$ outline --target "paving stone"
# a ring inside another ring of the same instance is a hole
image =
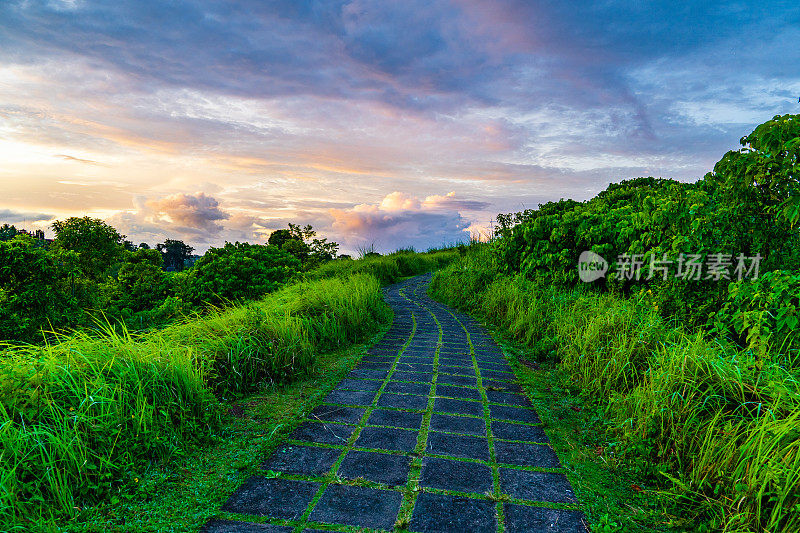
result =
[[[434,413],[431,418],[430,429],[438,431],[443,431],[471,435],[482,436],[486,435],[486,427],[484,418],[475,418]]]
[[[499,469],[501,490],[514,498],[532,501],[564,503],[575,503],[575,498],[568,480],[564,474],[536,472],[504,468]]]
[[[362,368],[357,368],[349,373],[346,377],[351,378],[374,379],[385,379],[388,374],[388,370],[381,370]]]
[[[295,519],[301,516],[314,496],[320,485],[319,483],[253,476],[234,492],[222,508],[223,511],[244,514],[269,516],[274,518]]]
[[[476,376],[473,368],[465,366],[457,366],[448,364],[444,365],[440,363],[438,370],[441,373],[445,373],[457,375],[470,376]]]
[[[420,481],[420,486],[448,490],[481,494],[492,490],[493,486],[492,472],[490,467],[475,463],[427,457],[423,459]]]
[[[384,392],[402,393],[407,394],[427,395],[430,390],[430,385],[426,384],[389,381],[384,389]]]
[[[477,365],[482,375],[486,372],[495,372],[497,371],[511,373],[512,375],[510,379],[514,379],[513,373],[513,369],[506,363],[498,363],[492,362],[478,361]],[[508,379],[507,377],[503,377],[500,379]]]
[[[332,444],[345,445],[356,426],[339,424],[318,422],[304,422],[288,437],[295,440]]]
[[[368,356],[381,357],[389,357],[396,356],[399,350],[395,342],[388,342],[386,343],[378,344],[366,350]]]
[[[365,487],[339,485],[331,484],[325,491],[309,517],[311,521],[345,524],[360,527],[368,527],[378,529],[392,529],[394,525],[402,500],[402,494],[394,491],[379,490]]]
[[[584,515],[579,511],[556,509],[509,504],[504,504],[505,524],[505,532],[510,533],[527,533],[533,531],[539,532],[566,533],[585,533],[589,530],[584,524]]]
[[[208,521],[201,529],[199,533],[292,533],[295,528],[269,524],[260,524],[248,522],[243,522],[231,520],[215,520]]]
[[[418,372],[433,373],[433,363],[400,363],[399,361],[395,369],[403,371],[413,371]]]
[[[324,402],[328,403],[348,405],[368,406],[372,404],[376,393],[373,391],[356,391],[334,390],[325,397]]]
[[[416,447],[418,432],[409,430],[371,427],[364,427],[355,443],[355,447],[411,452]]]
[[[308,418],[312,420],[317,420],[357,424],[365,412],[365,408],[355,407],[349,407],[326,405],[321,405],[316,408],[309,414]]]
[[[384,355],[378,354],[368,354],[359,361],[362,363],[393,363],[396,358],[396,354],[391,355],[389,354]]]
[[[506,381],[500,381],[489,379],[482,379],[482,386],[488,390],[498,390],[502,392],[509,392],[522,393],[522,387],[518,383]]]
[[[503,392],[491,390],[486,391],[488,401],[491,403],[496,403],[526,407],[533,407],[530,401],[526,396],[519,394],[507,392]]]
[[[434,404],[434,411],[468,415],[483,417],[484,413],[483,402],[456,399],[442,398],[436,397]]]
[[[393,486],[406,484],[412,459],[406,456],[357,451],[353,450],[348,452],[338,470],[337,475],[350,479],[355,479],[361,477],[367,480]]]
[[[384,393],[379,398],[377,405],[380,407],[388,407],[402,409],[422,410],[426,409],[428,402],[428,398],[424,396],[399,394],[393,393]]]
[[[405,358],[426,357],[433,357],[433,353],[435,353],[435,346],[431,348],[416,348],[408,347],[401,355],[400,361]]]
[[[393,362],[388,361],[386,362],[359,362],[355,369],[376,370],[383,370],[387,371],[393,366]]]
[[[490,404],[489,406],[490,414],[493,419],[506,420],[536,424],[542,423],[534,410],[502,405],[494,405]]]
[[[440,353],[439,360],[439,364],[448,364],[473,367],[473,360],[471,355],[467,353],[465,354],[461,353],[445,354]]]
[[[345,379],[337,386],[335,390],[345,390],[368,391],[375,391],[379,390],[384,381],[373,380],[351,379]]]
[[[414,413],[402,411],[392,411],[381,409],[375,409],[368,420],[366,424],[380,426],[388,426],[411,429],[419,430],[424,416],[420,413]]]
[[[541,426],[536,426],[520,424],[514,424],[495,421],[491,423],[492,433],[495,438],[503,439],[524,441],[545,443],[550,442]]]
[[[513,381],[515,378],[515,374],[508,372],[504,372],[492,370],[481,370],[481,374],[482,378],[488,378],[503,381]]]
[[[450,385],[437,385],[436,390],[436,396],[469,399],[480,400],[481,398],[480,394],[477,389]]]
[[[432,380],[433,374],[429,373],[423,373],[407,371],[396,371],[392,374],[391,381],[407,381],[424,383],[428,383]]]
[[[486,390],[498,462],[507,465],[559,467],[558,458],[549,446],[534,443],[547,442],[538,416],[524,395],[501,349],[476,320],[461,312],[451,315],[449,308],[433,301],[424,293],[433,275],[425,274],[382,289],[395,314],[392,328],[325,400],[339,405],[319,405],[290,437],[298,442],[269,458],[264,468],[314,476],[326,473],[337,460],[365,412],[373,402],[378,389],[385,388],[354,446],[387,453],[348,450],[337,472],[342,478],[367,480],[395,487],[406,484],[424,410],[431,404],[433,409],[419,483],[428,490],[451,490],[475,495],[475,499],[421,492],[412,511],[411,531],[496,531],[496,503],[481,496],[493,487],[482,392]],[[330,483],[309,517],[317,526],[309,525],[305,531],[357,528],[392,530],[403,498],[399,490],[386,491]],[[313,482],[257,477],[247,480],[222,509],[278,519],[295,519],[302,515],[321,484]],[[574,502],[574,496],[565,475],[500,467],[501,490],[524,501]],[[583,516],[580,512],[504,503],[506,531],[580,531]],[[289,531],[298,527],[215,520],[205,525],[207,533]],[[435,377],[436,394],[432,402],[428,397]],[[310,443],[338,444],[335,448],[320,448]],[[473,357],[482,379],[479,389]],[[385,381],[396,360],[398,364],[389,381]],[[484,463],[460,461],[456,458],[478,460]],[[417,323],[412,336],[412,320]]]
[[[287,445],[275,451],[271,457],[261,466],[262,470],[269,470],[291,474],[301,474],[313,476],[320,476],[329,471],[342,452],[340,449],[293,445]]]
[[[557,456],[550,446],[525,443],[516,443],[500,441],[495,441],[494,445],[496,459],[498,463],[545,468],[558,468],[561,466]]]
[[[437,379],[437,384],[450,385],[458,385],[472,387],[477,387],[477,377],[475,376],[452,375],[440,373]]]
[[[426,449],[426,453],[432,454],[475,459],[489,461],[490,458],[487,439],[483,438],[445,434],[434,431],[429,431]]]
[[[420,532],[457,533],[469,532],[474,533],[493,533],[497,530],[495,504],[489,501],[429,493],[421,493],[416,502],[410,525],[411,530]]]

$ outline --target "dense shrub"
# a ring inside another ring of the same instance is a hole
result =
[[[238,243],[226,243],[222,248],[211,248],[195,264],[189,275],[187,283],[188,292],[181,295],[186,299],[197,304],[206,303],[219,304],[238,300],[255,299],[275,290],[299,272],[301,262],[291,254],[275,246],[256,245],[236,242]]]
[[[711,172],[694,184],[645,177],[614,184],[587,202],[560,200],[520,213],[499,216],[498,238],[490,244],[473,246],[456,262],[434,277],[431,290],[436,299],[480,315],[530,347],[537,358],[555,362],[579,384],[586,401],[604,407],[610,444],[633,470],[667,488],[682,515],[699,517],[689,527],[698,531],[800,531],[800,431],[800,389],[797,333],[800,322],[800,250],[797,223],[800,219],[800,114],[774,117],[741,141],[743,149],[727,153]],[[679,261],[682,254],[731,254],[728,276],[702,276],[695,281],[661,273],[650,260]],[[591,250],[611,262],[608,276],[592,283],[578,282],[578,258],[582,250]],[[760,276],[738,276],[736,255],[760,256]],[[640,277],[626,275],[619,267],[636,254],[644,264]]]
[[[639,178],[610,185],[606,190],[586,202],[563,200],[542,205],[537,209],[499,217],[499,238],[493,247],[496,270],[509,274],[521,273],[530,279],[541,278],[565,288],[576,287],[578,256],[584,250],[592,250],[610,262],[609,275],[593,284],[595,288],[620,290],[629,294],[650,289],[659,301],[662,315],[678,318],[689,324],[705,325],[711,314],[722,306],[728,297],[728,282],[738,280],[739,255],[749,258],[759,256],[761,272],[780,269],[789,272],[800,272],[800,234],[796,223],[800,217],[800,162],[800,115],[776,116],[741,140],[742,150],[728,152],[704,178],[695,183],[682,183],[666,179]],[[682,255],[698,254],[704,258],[717,254],[730,255],[726,276],[716,279],[703,272],[698,280],[675,277]],[[634,255],[643,263],[640,278],[623,275],[621,266]],[[663,276],[655,263],[667,259],[669,276]]]
[[[785,358],[773,352],[768,358],[699,333],[691,334],[660,316],[652,294],[626,298],[581,287],[566,289],[518,274],[511,276],[495,271],[491,251],[486,245],[473,247],[463,260],[457,261],[434,276],[430,292],[438,300],[477,315],[531,348],[536,359],[553,361],[569,373],[580,388],[585,401],[605,409],[605,423],[612,452],[641,477],[666,488],[679,516],[698,517],[687,526],[692,530],[718,531],[800,531],[800,495],[796,489],[800,482],[800,433],[795,429],[800,419],[800,382]],[[776,286],[775,298],[797,298],[784,289],[797,281],[793,278],[766,276],[764,287]],[[762,300],[756,286],[747,288],[748,300],[755,310],[771,301],[768,295]],[[780,309],[792,309],[793,302]]]
[[[64,254],[60,256],[49,252],[36,240],[25,235],[19,235],[10,240],[0,242],[0,339],[16,339],[32,342],[41,339],[40,329],[44,325],[63,326],[73,323],[75,314],[79,311],[76,300],[70,296],[67,278],[68,268],[65,264],[74,259],[74,254]]]

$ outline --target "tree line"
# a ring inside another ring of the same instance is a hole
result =
[[[226,243],[221,247],[211,248],[201,257],[192,255],[194,248],[179,240],[167,239],[153,247],[144,242],[136,245],[103,220],[87,217],[73,217],[52,223],[55,239],[45,239],[42,230],[30,233],[8,224],[0,225],[0,340],[30,342],[41,340],[44,332],[89,326],[98,319],[121,323],[136,330],[160,326],[177,317],[210,307],[258,298],[278,288],[303,271],[311,269],[336,257],[338,244],[318,237],[312,227],[292,224],[271,234],[266,244]]]

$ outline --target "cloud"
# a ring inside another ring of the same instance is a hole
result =
[[[78,158],[73,156],[61,154],[58,154],[54,157],[58,157],[67,161],[71,161],[81,163],[94,165],[99,164],[97,161],[86,159]]]
[[[152,200],[142,196],[134,198],[132,209],[121,211],[107,218],[107,222],[129,237],[133,242],[146,242],[152,245],[161,242],[168,238],[184,240],[199,250],[205,250],[211,245],[220,245],[229,235],[222,222],[233,218],[235,226],[232,230],[237,236],[241,234],[242,221],[239,217],[222,210],[217,199],[202,192],[191,194],[179,193]],[[251,231],[244,240],[251,240],[254,236]]]
[[[184,233],[209,234],[218,233],[224,228],[217,222],[230,218],[229,214],[221,210],[218,202],[215,198],[200,192],[192,195],[180,193],[171,195],[159,200],[148,201],[146,205],[150,209],[153,219],[160,224],[174,224],[176,230]]]
[[[492,215],[563,197],[587,198],[610,182],[643,174],[696,180],[758,123],[780,113],[797,112],[800,73],[800,6],[793,4],[687,1],[676,8],[630,1],[452,0],[446,2],[373,0],[176,1],[104,2],[100,0],[0,0],[0,138],[0,176],[6,205],[62,216],[118,212],[112,217],[142,239],[184,238],[199,246],[236,239],[263,242],[264,236],[290,221],[340,233],[352,243],[378,239],[388,250],[410,240],[422,247],[461,235],[466,226],[486,226]]]
[[[16,224],[21,223],[29,223],[46,222],[54,219],[56,215],[41,213],[16,211],[7,209],[0,209],[0,223]]]
[[[458,199],[454,191],[444,195],[433,195],[420,199],[395,190],[375,204],[360,204],[348,209],[329,209],[333,221],[329,230],[333,238],[343,244],[344,248],[351,249],[373,244],[382,252],[410,246],[419,249],[462,241],[469,237],[464,233],[471,226],[471,221],[460,213],[461,210],[485,209],[489,204],[479,201]]]

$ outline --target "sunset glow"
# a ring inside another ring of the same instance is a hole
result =
[[[104,218],[135,242],[181,238],[201,250],[227,241],[264,242],[271,231],[289,223],[310,224],[349,252],[372,243],[379,252],[409,246],[425,249],[483,233],[497,213],[515,211],[564,197],[586,200],[612,181],[646,175],[692,180],[702,177],[727,150],[738,148],[739,137],[775,114],[800,112],[800,9],[788,3],[691,2],[644,9],[641,2],[536,2],[508,1],[392,2],[342,1],[130,2],[10,0],[0,3],[0,222],[48,232],[53,219],[87,215]]]

